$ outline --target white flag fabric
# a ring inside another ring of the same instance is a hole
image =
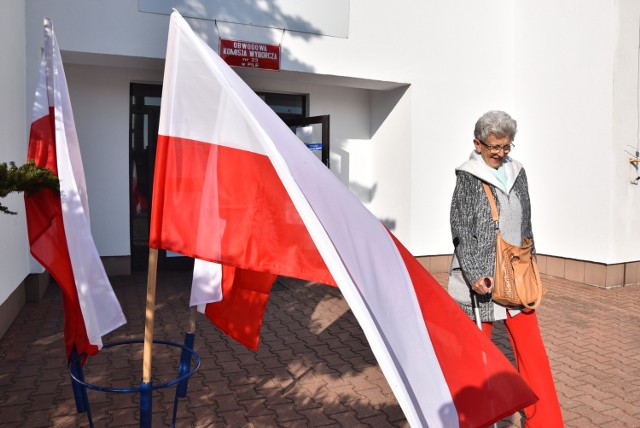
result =
[[[194,259],[194,268],[192,284],[192,289],[190,297],[190,306],[204,307],[208,303],[218,302],[222,300],[222,268],[220,264],[203,260]],[[204,312],[204,310],[199,311]]]

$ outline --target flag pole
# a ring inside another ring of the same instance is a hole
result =
[[[197,306],[193,306],[190,308],[189,327],[189,333],[194,333],[195,331],[196,326],[196,322]]]
[[[151,372],[152,360],[152,352],[154,328],[155,302],[158,254],[158,250],[150,247],[149,252],[149,261],[146,306],[143,357],[143,373],[141,383],[140,412],[140,428],[150,428],[151,424],[152,402],[151,398],[152,388]]]
[[[197,306],[190,306],[189,325],[189,330],[185,333],[184,346],[190,350],[193,350],[195,339],[196,318],[197,312]],[[190,371],[191,353],[183,349],[181,356],[179,371],[179,378]],[[178,397],[185,397],[187,393],[188,383],[188,378],[178,384],[176,393]]]
[[[145,317],[144,347],[143,352],[143,382],[151,382],[152,344],[153,346],[154,325],[155,303],[156,286],[158,250],[150,247],[149,252],[149,264],[147,288],[146,308]]]

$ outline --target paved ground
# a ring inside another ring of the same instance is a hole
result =
[[[266,312],[259,353],[250,351],[223,336],[204,317],[199,316],[195,348],[202,358],[202,367],[191,379],[188,397],[179,402],[176,427],[278,427],[341,426],[404,427],[408,425],[377,364],[358,325],[336,288],[283,280],[274,289]],[[545,278],[549,290],[539,315],[567,427],[640,427],[640,286],[605,290],[563,280]],[[0,342],[0,427],[87,427],[87,416],[76,414],[65,362],[62,332],[61,299],[57,286],[52,285],[41,302],[28,304]],[[190,280],[185,274],[159,272],[155,338],[179,342],[188,322],[186,304]],[[92,384],[124,388],[137,385],[141,376],[142,346],[133,345],[103,350],[86,365],[87,380]],[[146,275],[113,278],[113,285],[128,317],[128,324],[105,338],[105,342],[142,337]],[[134,427],[139,425],[137,394],[117,394],[90,391],[89,395],[95,427]],[[170,348],[156,348],[154,354],[154,373],[165,375],[154,380],[154,384],[173,379],[179,354]],[[154,427],[170,426],[174,389],[170,388],[154,393],[153,413]],[[494,340],[510,356],[509,343],[503,329],[498,328]],[[516,415],[500,423],[501,427],[520,426],[520,416]]]

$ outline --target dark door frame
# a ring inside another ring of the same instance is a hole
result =
[[[322,147],[321,160],[329,169],[330,165],[330,115],[318,115],[320,116],[305,117],[303,118],[287,119],[283,121],[290,127],[302,127],[317,124],[321,124],[322,130]]]

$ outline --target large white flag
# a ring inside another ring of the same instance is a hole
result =
[[[207,44],[197,37],[180,14],[173,12],[170,23],[155,174],[150,245],[222,264],[223,301],[207,306],[207,315],[220,326],[218,313],[228,314],[221,327],[235,337],[257,332],[269,289],[277,274],[338,286],[359,322],[380,365],[409,422],[414,426],[451,427],[458,426],[485,426],[537,400],[535,396],[501,352],[489,342],[432,277],[393,236],[305,146],[276,115]],[[245,327],[240,318],[248,319]]]

